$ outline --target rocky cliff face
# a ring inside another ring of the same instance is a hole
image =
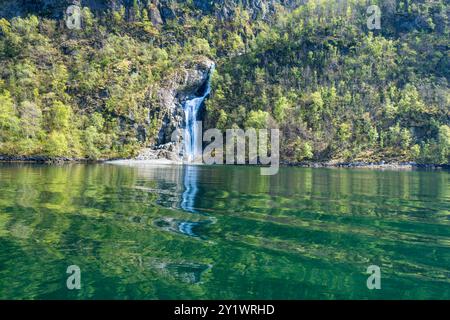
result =
[[[213,1],[193,0],[197,7],[202,8],[208,8],[211,12],[211,8],[217,16],[224,19],[229,19],[233,18],[236,10],[239,6],[249,11],[250,14],[253,19],[260,18],[265,19],[269,14],[274,12],[277,5],[279,5],[289,9],[292,9],[303,3],[307,2],[309,0],[240,0],[242,1],[234,0],[223,0]],[[204,2],[214,3],[213,7],[206,7]]]
[[[36,0],[32,1],[26,0],[0,0],[0,17],[5,17],[24,16],[30,13],[53,18],[61,18],[69,5],[80,5],[85,7],[89,7],[92,11],[101,13],[103,11],[111,9],[117,9],[121,6],[131,8],[133,4],[133,0]],[[193,0],[193,5],[204,14],[211,14],[223,19],[229,19],[233,18],[237,7],[241,6],[249,12],[253,18],[265,18],[270,13],[274,11],[276,6],[280,5],[290,9],[294,8],[303,3],[308,2],[308,0],[205,0]],[[181,14],[180,5],[186,4],[186,0],[138,0],[137,2],[142,8],[147,7],[150,17],[155,24],[164,23],[166,20],[175,18]]]
[[[33,14],[46,17],[53,18],[61,18],[63,15],[67,7],[73,4],[79,5],[81,1],[75,0],[36,0],[32,1],[26,0],[18,0],[14,1],[8,0],[0,0],[0,17],[11,18],[17,16],[25,16],[29,14]],[[90,4],[95,5],[95,1],[85,1],[88,2],[93,2]]]
[[[213,1],[209,0],[193,0],[193,5],[204,14],[212,14],[224,19],[229,19],[233,18],[235,12],[238,7],[241,7],[249,11],[250,14],[254,19],[259,18],[266,18],[268,14],[274,12],[277,5],[279,5],[289,9],[292,9],[303,3],[308,2],[308,0],[217,0]],[[174,0],[157,0],[154,1],[163,14],[163,18],[170,18],[176,15],[176,10],[173,9],[175,4],[186,1]]]

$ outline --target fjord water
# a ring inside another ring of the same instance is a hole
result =
[[[0,299],[356,299],[450,299],[450,198],[449,173],[444,171],[393,171],[326,169],[282,168],[277,176],[261,176],[258,167],[163,166],[67,165],[60,166],[23,165],[0,165]],[[66,268],[75,264],[81,268],[81,290],[69,291],[66,287]],[[366,270],[369,265],[378,265],[382,271],[381,290],[368,291]]]

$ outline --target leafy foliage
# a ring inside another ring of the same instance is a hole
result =
[[[346,9],[339,6],[339,1],[310,2],[287,15],[280,15],[271,27],[262,29],[249,44],[251,50],[245,54],[222,60],[218,70],[211,99],[208,103],[208,126],[216,126],[218,110],[227,114],[220,117],[220,126],[244,126],[253,121],[256,112],[266,112],[276,120],[282,132],[282,157],[290,161],[315,160],[331,160],[338,161],[355,160],[376,161],[385,159],[439,163],[449,163],[449,153],[445,146],[447,128],[450,123],[448,49],[448,21],[445,15],[449,9],[442,1],[424,2],[399,1],[397,6],[388,8],[385,2],[379,2],[383,15],[381,30],[367,30],[366,1],[349,1]],[[239,110],[245,105],[245,115]]]
[[[201,11],[190,1],[175,1],[172,6],[176,14],[161,21],[155,5],[134,1],[130,8],[119,7],[107,12],[93,12],[83,7],[83,29],[70,31],[60,21],[34,16],[24,18],[0,19],[0,59],[2,64],[0,86],[0,155],[48,155],[56,157],[109,158],[133,156],[141,147],[154,143],[164,116],[154,94],[186,66],[205,56],[215,60],[218,66],[214,79],[211,98],[207,103],[205,127],[279,127],[282,132],[282,157],[286,160],[379,160],[386,159],[449,163],[448,128],[450,123],[449,100],[448,4],[444,1],[376,1],[383,13],[381,30],[367,30],[367,2],[362,0],[310,1],[290,13],[284,6],[277,6],[272,15],[263,17],[252,14],[242,6],[237,6],[229,19]]]

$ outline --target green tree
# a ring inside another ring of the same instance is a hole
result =
[[[245,126],[247,128],[263,129],[267,128],[268,124],[269,115],[267,112],[260,110],[256,111],[251,111],[248,116]]]
[[[449,164],[450,162],[450,126],[448,125],[441,125],[439,129],[439,134],[438,138],[439,144],[439,162]]]
[[[294,145],[294,149],[296,161],[300,161],[299,162],[303,161],[310,160],[314,157],[313,148],[310,143],[299,138],[298,138],[295,143]]]
[[[45,152],[48,156],[53,157],[62,157],[69,156],[69,152],[68,143],[67,139],[64,133],[57,131],[53,131],[47,136],[47,140],[45,144]]]
[[[289,102],[287,98],[285,97],[280,97],[276,102],[274,107],[274,111],[273,111],[275,119],[280,122],[282,122],[285,120],[286,112],[289,107]]]
[[[70,106],[66,105],[59,101],[55,101],[52,106],[50,114],[51,114],[50,123],[50,130],[65,130],[69,128],[72,115],[72,110]]]
[[[17,115],[15,108],[14,103],[9,92],[5,90],[0,95],[0,153],[11,155],[13,155],[15,151],[15,147],[14,142],[20,138],[20,121]]]

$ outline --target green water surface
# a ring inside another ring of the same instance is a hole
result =
[[[159,166],[75,165],[54,166],[14,164],[0,167],[0,299],[450,299],[450,173],[443,171],[388,171],[331,169],[281,168],[279,174],[271,177],[261,176],[258,167]],[[381,267],[381,290],[368,290],[366,270],[371,264]],[[72,264],[81,268],[81,290],[68,290],[66,269]]]

